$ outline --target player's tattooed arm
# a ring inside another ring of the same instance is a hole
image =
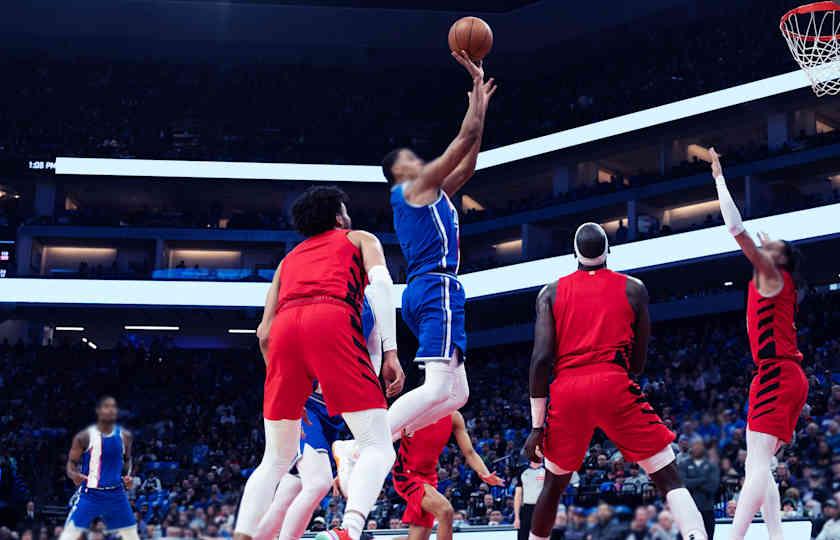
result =
[[[132,481],[131,474],[133,467],[132,449],[133,447],[133,434],[128,430],[122,428],[121,432],[123,440],[123,446],[124,450],[123,459],[123,480],[126,489],[130,489]]]
[[[80,472],[80,467],[82,456],[89,444],[89,435],[86,430],[78,433],[74,436],[68,456],[66,466],[66,473],[68,477],[77,486],[88,479],[86,476]]]
[[[628,276],[626,288],[628,300],[635,313],[634,330],[635,338],[629,360],[629,371],[633,374],[641,374],[644,370],[647,358],[648,345],[651,333],[651,325],[649,311],[649,296],[645,285],[641,280]]]
[[[556,282],[544,287],[538,295],[536,303],[536,316],[534,342],[530,366],[530,376],[529,383],[531,398],[544,398],[548,396],[550,374],[554,359],[556,338],[555,334],[556,330],[553,308],[556,292]]]
[[[453,429],[453,435],[460,450],[465,459],[465,463],[478,474],[482,481],[491,486],[500,486],[504,485],[504,481],[493,472],[490,471],[481,457],[475,450],[469,433],[466,427],[465,421],[460,412],[456,411],[452,413]]]

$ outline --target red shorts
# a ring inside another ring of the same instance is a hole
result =
[[[548,413],[542,449],[546,459],[565,471],[577,471],[581,466],[595,429],[600,428],[617,447],[627,461],[637,462],[652,457],[674,441],[675,435],[664,424],[648,402],[638,385],[630,379],[626,371],[616,364],[601,363],[562,371],[551,384]]]
[[[438,479],[436,474],[430,475],[423,475],[415,473],[400,473],[395,471],[393,474],[393,485],[395,490],[406,502],[406,508],[402,517],[402,522],[408,524],[431,529],[434,525],[434,515],[422,509],[422,502],[425,495],[425,488],[426,484],[436,487]]]
[[[384,409],[387,405],[377,376],[373,369],[357,317],[351,306],[339,300],[320,299],[297,302],[283,307],[275,316],[272,323],[269,340],[268,363],[264,391],[264,417],[269,420],[300,419],[305,402],[313,390],[313,381],[317,380],[321,385],[325,402],[330,415],[372,409]]]
[[[808,381],[801,366],[796,361],[784,359],[770,359],[762,362],[750,386],[749,397],[748,430],[772,435],[787,443],[791,441],[796,425],[807,399],[809,387]]]

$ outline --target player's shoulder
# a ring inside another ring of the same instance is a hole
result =
[[[374,234],[364,230],[359,229],[350,230],[347,234],[347,238],[353,243],[358,246],[360,246],[364,243],[374,242],[377,243],[379,242],[378,238]]]
[[[626,274],[618,274],[626,278],[628,290],[642,292],[647,293],[647,289],[643,281],[636,277]]]
[[[555,280],[543,286],[543,287],[538,294],[538,301],[554,300],[558,286],[559,280]]]
[[[129,440],[129,441],[133,440],[133,433],[128,429],[122,426],[120,426],[120,432],[124,440]]]

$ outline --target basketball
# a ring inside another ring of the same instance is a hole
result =
[[[473,61],[478,61],[483,59],[491,50],[493,43],[493,34],[489,25],[483,20],[477,17],[470,16],[459,19],[455,22],[450,29],[448,36],[448,42],[450,50],[457,52],[462,50],[466,51]]]

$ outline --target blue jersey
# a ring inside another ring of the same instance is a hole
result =
[[[443,190],[435,203],[424,206],[411,205],[405,199],[403,192],[403,185],[397,185],[392,189],[391,201],[394,217],[394,227],[398,237],[402,251],[408,263],[408,281],[419,275],[434,272],[457,275],[460,260],[459,247],[459,220],[457,210]]]
[[[369,340],[375,325],[375,319],[370,305],[366,296],[365,295],[363,302],[363,308],[361,317],[364,339]]]
[[[123,487],[124,446],[120,427],[116,425],[110,434],[102,434],[95,425],[88,428],[89,444],[82,457],[81,472],[88,478],[83,487],[90,489],[114,489]]]

